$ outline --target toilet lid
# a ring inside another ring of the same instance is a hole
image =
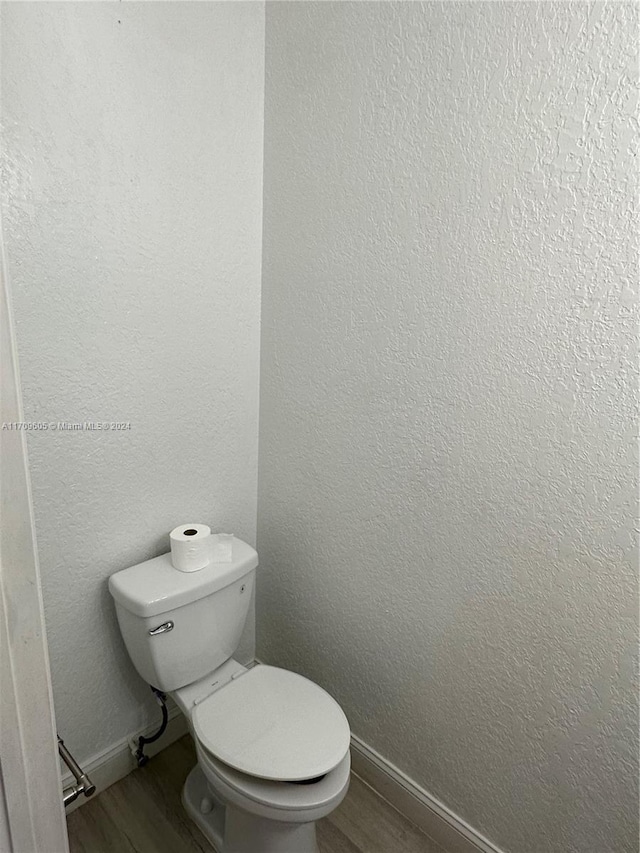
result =
[[[192,720],[196,736],[203,747],[224,763],[250,776],[279,781],[300,781],[324,775],[336,767],[348,752],[350,731],[347,719],[337,702],[322,688],[300,675],[271,666],[259,665],[233,680],[196,706],[193,711]]]
[[[199,764],[206,778],[211,779],[212,774],[216,783],[220,780],[246,799],[275,811],[285,810],[290,816],[292,812],[314,810],[321,808],[332,809],[337,800],[341,800],[349,781],[350,771],[350,755],[348,751],[337,767],[313,784],[299,784],[263,779],[241,773],[218,760],[198,743],[196,747]]]

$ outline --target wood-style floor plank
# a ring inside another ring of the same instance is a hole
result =
[[[328,819],[318,821],[317,828],[317,839],[320,853],[361,853],[361,849],[357,847]]]
[[[395,851],[403,853],[445,853],[441,847],[423,833],[368,786],[358,778],[352,776],[349,792],[342,804],[327,818],[354,846],[356,850],[368,853],[391,853]]]
[[[135,853],[135,849],[124,834],[118,820],[114,820],[108,809],[103,808],[103,798],[101,794],[98,798],[88,802],[81,808],[76,810],[68,819],[68,826],[70,846],[73,853],[93,853],[98,850],[102,853]]]
[[[187,775],[197,761],[190,736],[185,736],[152,759],[147,766],[132,773],[68,816],[68,827],[71,853],[212,853],[212,848],[186,813],[181,802],[181,790]],[[326,819],[318,822],[318,842],[321,853],[446,853],[358,778],[353,776],[349,792],[342,805]]]

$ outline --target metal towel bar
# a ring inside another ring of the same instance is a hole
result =
[[[61,757],[75,778],[76,784],[63,790],[63,802],[65,807],[83,794],[87,797],[91,796],[96,790],[95,786],[77,763],[64,744],[63,740],[58,736],[58,749]]]

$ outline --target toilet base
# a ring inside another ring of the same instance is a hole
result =
[[[229,805],[224,805],[213,795],[202,770],[198,765],[188,775],[182,794],[183,806],[218,853],[318,853],[315,823],[290,824],[255,816]]]
[[[215,801],[210,792],[204,775],[197,764],[189,774],[185,782],[182,793],[182,802],[186,811],[218,853],[223,853],[225,817],[225,806]],[[210,804],[212,808],[208,812],[206,809]],[[204,804],[205,811],[201,810]]]

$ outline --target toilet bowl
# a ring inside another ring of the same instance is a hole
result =
[[[329,814],[343,801],[349,787],[350,769],[350,754],[346,754],[339,765],[319,780],[306,785],[251,778],[223,765],[197,745],[198,764],[190,773],[183,790],[183,803],[187,811],[216,849],[223,853],[318,853],[315,822]]]
[[[219,853],[317,853],[315,823],[338,806],[348,791],[350,767],[348,720],[337,702],[324,689],[299,674],[263,664],[247,668],[233,659],[245,620],[254,583],[258,555],[249,545],[234,538],[233,563],[212,564],[197,572],[183,573],[174,569],[168,554],[116,573],[110,578],[109,589],[115,601],[119,625],[129,654],[140,675],[151,685],[170,694],[187,719],[199,762],[189,775],[183,789],[183,803],[187,811]]]
[[[215,688],[208,696],[195,686],[173,692],[174,698],[188,720],[196,745],[198,765],[190,774],[183,792],[183,804],[204,834],[221,853],[317,853],[315,822],[330,813],[342,801],[348,790],[350,765],[348,724],[340,706],[321,688],[302,676],[278,668],[260,665],[248,670],[229,660],[222,671],[214,675]]]

